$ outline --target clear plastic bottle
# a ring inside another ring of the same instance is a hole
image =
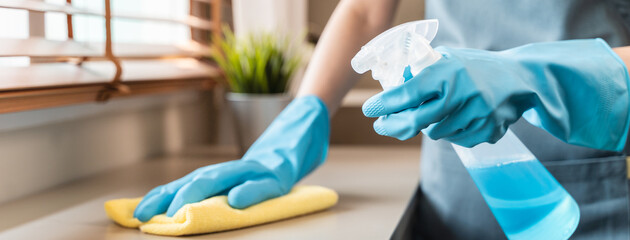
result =
[[[494,144],[482,143],[470,149],[454,144],[452,146],[468,171],[507,237],[512,240],[528,239],[568,239],[577,227],[580,215],[578,205],[570,195],[512,132],[508,130],[504,137]],[[403,70],[409,65],[412,75],[416,75],[424,68],[439,60],[442,56],[429,45],[437,32],[438,21],[433,19],[406,23],[387,30],[370,41],[358,52],[351,62],[352,68],[360,74],[371,70],[373,78],[379,81],[385,90],[404,83]]]
[[[494,144],[483,143],[471,148],[467,148],[453,144],[455,150],[468,171],[504,232],[509,239],[568,239],[576,229],[579,221],[580,213],[577,203],[547,170],[509,129],[503,138]]]

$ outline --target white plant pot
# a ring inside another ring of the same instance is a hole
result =
[[[226,98],[229,106],[233,115],[236,135],[239,146],[243,153],[253,144],[282,110],[289,104],[292,99],[290,95],[286,94],[257,94],[235,93],[227,93]]]

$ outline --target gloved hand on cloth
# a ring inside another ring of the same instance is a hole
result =
[[[329,122],[328,111],[322,101],[314,96],[306,96],[294,99],[250,148],[241,159],[200,168],[177,180],[155,188],[146,194],[135,210],[134,217],[143,222],[150,220],[153,216],[166,212],[167,217],[171,217],[185,204],[197,202],[218,195],[227,194],[228,202],[231,207],[240,209],[289,193],[294,184],[324,162],[328,150],[329,134]]]

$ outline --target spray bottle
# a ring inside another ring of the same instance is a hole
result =
[[[452,143],[452,145],[463,164],[468,171],[507,237],[512,240],[521,239],[568,239],[576,229],[579,221],[579,209],[577,203],[515,135],[510,130],[495,144],[483,143],[469,149]],[[382,33],[363,46],[350,63],[356,72],[363,73],[372,70],[372,77],[380,82],[384,90],[404,84],[403,71],[407,66],[414,77],[425,68],[442,58],[430,45],[438,30],[438,20],[432,19],[401,24]]]

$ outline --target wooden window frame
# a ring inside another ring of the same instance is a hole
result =
[[[220,36],[221,20],[221,0],[190,0],[190,15],[184,19],[174,19],[128,15],[113,15],[110,8],[111,0],[105,0],[105,11],[101,13],[72,7],[70,0],[63,6],[32,0],[10,0],[0,2],[0,8],[19,9],[29,11],[30,39],[0,39],[0,57],[25,56],[31,58],[32,65],[24,67],[0,67],[0,113],[7,113],[98,101],[103,102],[113,98],[159,93],[188,89],[208,90],[213,87],[222,75],[217,66],[201,59],[210,52],[211,46],[205,46],[209,35]],[[189,26],[191,33],[191,43],[183,46],[165,45],[113,43],[111,35],[111,18],[122,18],[176,23]],[[106,40],[104,44],[88,44],[75,42],[72,21],[75,14],[102,16],[105,20]],[[44,35],[44,24],[35,24],[44,22],[44,12],[58,12],[67,14],[68,41],[45,40]],[[196,16],[200,11],[195,6],[205,5],[210,19]],[[196,37],[202,41],[194,41]]]

